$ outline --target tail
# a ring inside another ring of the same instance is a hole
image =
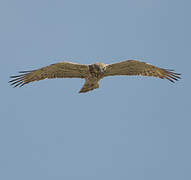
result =
[[[98,80],[93,78],[89,78],[87,79],[86,79],[84,84],[80,91],[78,92],[81,93],[85,93],[89,91],[93,90],[97,88],[99,88]]]

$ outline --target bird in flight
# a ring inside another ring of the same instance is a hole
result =
[[[160,68],[149,64],[144,62],[141,62],[137,60],[128,60],[112,64],[97,63],[88,65],[86,65],[70,62],[61,62],[54,64],[38,69],[30,71],[24,71],[18,72],[22,74],[15,76],[11,76],[12,80],[8,81],[15,87],[20,86],[20,87],[31,82],[45,79],[60,78],[84,78],[85,82],[79,93],[85,93],[94,89],[99,88],[99,81],[105,77],[109,76],[126,75],[132,75],[151,76],[169,80],[169,81],[173,82],[179,79],[181,74],[176,73],[172,70]]]

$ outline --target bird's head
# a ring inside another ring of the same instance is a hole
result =
[[[96,63],[92,65],[93,69],[93,72],[99,74],[101,74],[105,72],[106,68],[106,64],[102,63]]]

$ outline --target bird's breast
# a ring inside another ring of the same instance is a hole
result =
[[[102,75],[102,73],[100,71],[99,67],[98,67],[94,64],[90,65],[89,66],[89,72],[91,77],[94,77],[98,79],[101,79]]]

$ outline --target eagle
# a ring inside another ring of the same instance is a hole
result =
[[[49,65],[50,66],[43,67],[39,69],[28,71],[24,71],[18,72],[21,74],[14,76],[9,77],[13,78],[8,82],[15,87],[19,86],[20,87],[24,86],[24,85],[34,81],[37,81],[45,79],[60,78],[81,78],[85,79],[85,82],[79,93],[85,93],[94,89],[99,88],[99,80],[103,79],[104,77],[111,76],[125,75],[134,76],[138,75],[145,76],[151,76],[163,79],[166,79],[173,82],[179,79],[181,74],[173,72],[175,71],[173,70],[160,68],[147,63],[136,60],[128,60],[112,64],[96,63],[88,65],[75,63],[71,62],[61,62]]]

